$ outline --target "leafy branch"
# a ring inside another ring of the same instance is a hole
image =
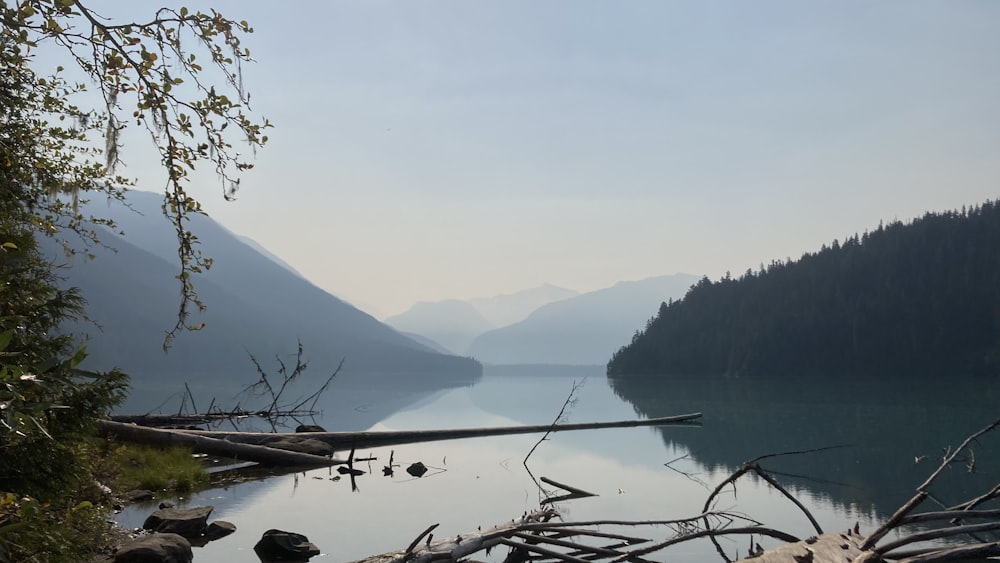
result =
[[[122,178],[110,178],[120,161],[119,136],[129,122],[146,129],[158,150],[167,178],[162,209],[177,235],[181,297],[175,326],[167,332],[163,347],[184,327],[192,308],[204,309],[190,277],[211,268],[212,260],[201,253],[197,236],[188,229],[189,215],[204,213],[199,202],[188,194],[186,186],[194,169],[206,162],[217,172],[226,200],[234,199],[242,173],[254,167],[248,158],[233,146],[238,137],[248,148],[251,156],[269,140],[264,131],[272,126],[267,119],[253,120],[249,112],[250,94],[243,86],[242,64],[253,60],[241,40],[254,31],[246,21],[235,21],[212,9],[207,13],[185,9],[160,8],[148,22],[118,24],[87,7],[81,0],[26,0],[14,5],[0,4],[0,20],[4,26],[3,37],[17,55],[7,67],[30,74],[31,51],[46,40],[64,48],[95,85],[103,99],[104,175],[119,183]],[[61,192],[95,189],[95,184],[79,185],[60,183]],[[76,89],[59,92],[63,99],[86,88],[78,84]],[[94,114],[72,107],[76,114],[90,116]],[[219,73],[223,80],[207,80]],[[200,58],[207,53],[206,67]]]

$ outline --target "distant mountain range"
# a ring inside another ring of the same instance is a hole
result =
[[[476,336],[495,327],[475,306],[468,302],[455,299],[436,302],[418,302],[404,313],[384,319],[387,324],[405,333],[417,334],[434,342],[453,353],[459,353],[466,350]]]
[[[257,245],[240,238],[205,216],[191,216],[190,229],[198,235],[204,253],[215,260],[211,270],[194,278],[197,290],[208,310],[192,315],[188,325],[206,324],[202,330],[179,334],[166,354],[162,349],[165,331],[174,325],[179,299],[176,241],[171,225],[160,215],[160,195],[136,191],[128,194],[132,211],[121,207],[106,209],[94,204],[94,214],[113,217],[126,236],[122,238],[108,231],[103,243],[115,250],[99,247],[89,249],[95,260],[74,256],[70,267],[62,270],[66,285],[79,287],[88,304],[87,313],[92,322],[81,322],[67,329],[88,334],[86,367],[97,369],[120,367],[131,375],[136,389],[153,386],[181,388],[184,382],[219,385],[245,384],[257,377],[248,356],[252,353],[266,369],[277,367],[275,356],[293,364],[297,342],[301,341],[312,371],[327,375],[344,359],[344,375],[378,374],[406,378],[437,378],[465,385],[481,375],[481,366],[472,359],[445,355],[406,336],[307,281],[286,264]],[[70,260],[52,241],[43,241],[59,263]]]
[[[473,306],[492,324],[492,328],[503,327],[521,321],[540,307],[550,303],[570,298],[579,295],[579,291],[560,287],[550,284],[544,284],[541,286],[519,291],[514,293],[498,295],[491,297],[471,299],[467,301]]]
[[[492,364],[562,364],[581,365],[602,364],[656,313],[661,302],[681,297],[699,277],[687,274],[676,274],[637,281],[621,282],[612,287],[584,294],[550,285],[490,298],[419,303],[405,313],[385,319],[387,323],[402,331],[423,336],[454,352]]]
[[[604,364],[613,352],[629,341],[635,332],[642,329],[663,302],[681,297],[699,278],[693,275],[679,273],[636,281],[622,281],[613,286],[544,305],[519,322],[486,332],[473,341],[465,353],[485,363],[494,364],[526,363],[539,364]]]
[[[403,313],[386,318],[386,323],[409,335],[420,335],[452,353],[464,354],[475,338],[485,332],[520,321],[544,304],[578,295],[577,291],[547,284],[541,286],[503,295],[465,300],[452,299],[433,302],[419,302]]]

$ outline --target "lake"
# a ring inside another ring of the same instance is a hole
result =
[[[603,367],[523,367],[487,368],[478,381],[432,386],[383,379],[366,387],[361,380],[332,386],[317,422],[329,429],[407,430],[551,423],[576,385],[566,422],[604,421],[704,412],[700,427],[626,428],[555,433],[537,447],[524,468],[523,460],[541,436],[527,435],[468,439],[363,450],[355,455],[378,460],[355,465],[368,472],[356,479],[357,491],[333,469],[314,470],[210,490],[182,500],[178,505],[215,505],[212,519],[230,520],[239,528],[235,534],[195,550],[195,562],[258,562],[251,548],[265,530],[275,528],[303,533],[324,552],[312,561],[341,562],[405,547],[431,524],[441,524],[434,532],[438,539],[492,525],[537,508],[545,495],[532,478],[543,476],[599,495],[557,504],[565,520],[659,520],[698,515],[711,489],[747,460],[763,454],[835,446],[844,447],[766,460],[761,464],[800,499],[826,530],[843,530],[859,521],[863,535],[896,509],[937,466],[944,450],[1000,416],[1000,383],[974,380],[857,380],[683,379],[649,378],[607,380]],[[761,480],[745,477],[721,496],[715,508],[747,514],[766,525],[804,538],[814,533],[799,511]],[[996,485],[998,436],[989,435],[976,447],[975,458],[946,471],[939,486],[932,489],[935,502],[950,506]],[[699,539],[652,555],[652,560],[719,561],[710,543]],[[124,526],[138,526],[154,505],[126,510],[118,519]],[[671,536],[667,527],[631,528],[626,533],[660,540]],[[747,539],[720,540],[731,556],[746,554]],[[422,478],[412,478],[404,469],[418,460],[430,469]],[[392,476],[382,476],[391,454],[397,467]],[[497,549],[489,560],[500,561],[506,549]],[[775,543],[757,539],[765,548]]]

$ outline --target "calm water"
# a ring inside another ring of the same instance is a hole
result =
[[[863,532],[873,530],[880,518],[893,511],[936,466],[944,448],[999,417],[1000,384],[977,382],[909,382],[905,385],[852,381],[800,381],[795,384],[768,380],[666,381],[651,379],[625,382],[606,380],[601,366],[542,370],[527,368],[489,369],[475,385],[426,392],[384,382],[389,399],[380,403],[370,387],[364,400],[352,404],[344,392],[325,410],[338,409],[317,422],[332,430],[350,426],[351,412],[365,422],[372,430],[421,429],[551,423],[576,382],[581,384],[565,419],[570,422],[603,421],[704,411],[703,426],[596,430],[553,434],[527,461],[532,472],[600,495],[561,503],[559,509],[568,520],[614,519],[635,520],[670,519],[698,514],[711,488],[746,460],[766,453],[840,445],[848,447],[762,463],[794,491],[825,528],[837,531],[860,522]],[[439,442],[370,450],[356,455],[377,458],[352,492],[349,479],[330,480],[337,473],[322,469],[207,491],[181,503],[215,505],[213,517],[236,523],[238,532],[195,551],[195,562],[256,562],[252,547],[266,529],[277,528],[306,534],[324,553],[312,561],[342,562],[405,547],[428,526],[438,522],[437,537],[459,534],[497,523],[538,507],[543,495],[521,462],[541,436],[528,435]],[[813,534],[805,518],[764,483],[745,478],[722,496],[716,508],[746,513],[767,525],[804,537]],[[976,452],[975,474],[957,466],[933,493],[944,504],[954,504],[993,485],[999,473],[990,445],[1000,443],[999,436],[985,439]],[[657,554],[655,560],[718,561],[709,543],[691,542]],[[137,527],[149,511],[148,507],[123,513],[121,523]],[[431,468],[426,476],[414,480],[403,469],[417,460]],[[630,534],[665,540],[669,529],[629,529]],[[746,538],[724,543],[732,555],[745,553]],[[382,476],[392,450],[399,466],[392,477]]]

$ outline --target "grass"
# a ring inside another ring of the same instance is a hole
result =
[[[197,459],[193,458],[189,449],[177,447],[165,448],[131,444],[123,444],[117,446],[108,458],[110,465],[109,471],[112,475],[110,486],[114,490],[120,492],[141,489],[156,491],[188,492],[209,486],[209,478],[203,466]]]
[[[107,520],[113,498],[102,485],[107,485],[117,493],[138,489],[184,493],[209,486],[209,478],[201,463],[192,457],[190,450],[179,448],[161,448],[128,444],[96,438],[52,447],[48,442],[40,442],[44,447],[45,457],[27,447],[0,452],[0,477],[12,462],[12,456],[16,454],[33,463],[21,465],[35,469],[31,475],[23,476],[22,481],[29,484],[48,482],[50,490],[39,489],[49,495],[40,500],[22,492],[5,492],[4,482],[0,481],[0,563],[75,563],[81,561],[107,560],[121,538]]]

